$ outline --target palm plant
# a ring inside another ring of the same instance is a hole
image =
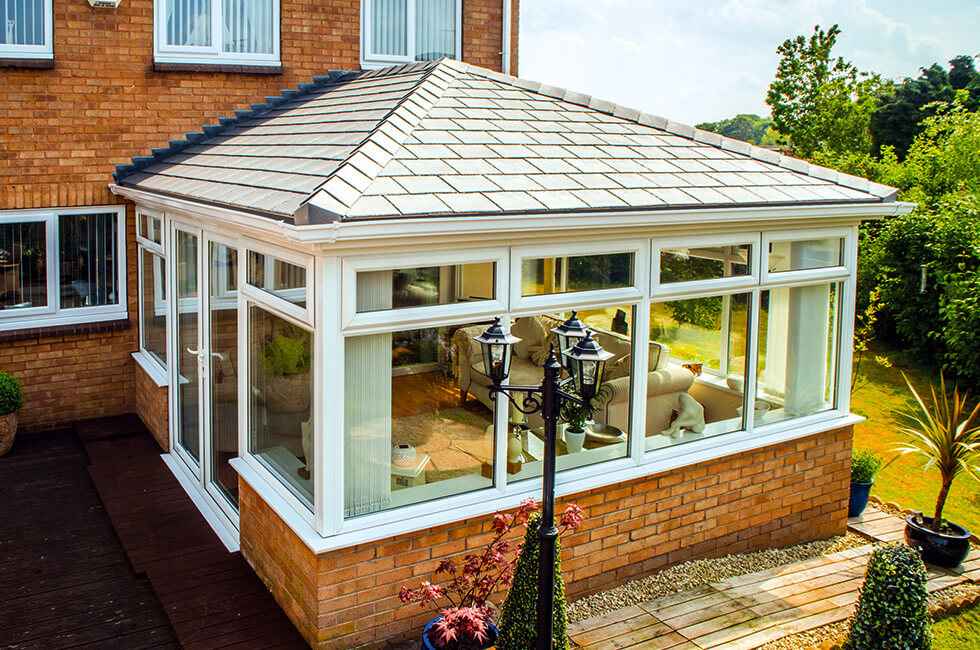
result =
[[[930,386],[931,395],[928,402],[921,397],[904,373],[903,377],[916,402],[915,407],[907,409],[899,415],[907,422],[898,429],[907,437],[905,444],[898,446],[896,450],[902,454],[913,454],[925,459],[925,470],[935,466],[940,472],[942,484],[937,499],[931,527],[934,532],[941,533],[942,513],[953,481],[961,472],[980,480],[980,429],[980,403],[969,409],[970,397],[969,392],[961,393],[955,385],[951,395],[941,373],[938,393],[935,386]]]

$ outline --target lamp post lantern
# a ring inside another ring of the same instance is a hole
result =
[[[498,317],[482,335],[473,338],[481,345],[485,374],[492,380],[491,397],[503,394],[518,410],[527,415],[541,411],[544,422],[544,450],[542,484],[542,516],[539,531],[539,555],[537,611],[537,650],[553,650],[553,621],[556,543],[558,532],[554,523],[555,474],[557,426],[562,404],[567,401],[588,407],[601,386],[605,363],[614,355],[601,347],[573,311],[571,317],[552,331],[558,338],[560,347],[569,346],[559,351],[564,364],[558,362],[553,344],[543,365],[543,380],[540,386],[501,385],[508,376],[512,345],[521,340],[503,331]],[[562,379],[563,364],[569,376]],[[519,401],[514,395],[522,395]]]

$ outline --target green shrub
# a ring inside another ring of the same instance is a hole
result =
[[[266,346],[263,353],[264,365],[271,374],[280,376],[300,374],[310,368],[311,358],[306,341],[302,338],[276,334]]]
[[[882,545],[872,553],[849,636],[844,647],[848,650],[872,650],[893,649],[928,650],[931,646],[926,585],[927,576],[925,567],[917,551],[901,543]]]
[[[851,481],[858,483],[871,483],[881,468],[882,464],[881,458],[869,450],[852,451],[851,470]]]
[[[5,415],[16,411],[21,408],[23,401],[22,389],[19,381],[13,376],[0,370],[0,415]]]
[[[536,633],[536,615],[539,544],[540,513],[534,513],[528,521],[523,547],[517,565],[512,585],[504,604],[499,626],[501,633],[495,646],[499,650],[526,650],[535,647]],[[560,565],[560,546],[556,540],[555,591],[553,629],[554,649],[559,650],[568,650],[569,644],[567,633],[567,607]]]

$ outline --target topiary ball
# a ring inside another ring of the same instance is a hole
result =
[[[844,647],[848,650],[880,650],[893,649],[922,650],[931,648],[926,582],[927,576],[925,567],[917,551],[900,542],[880,546],[872,552],[849,635]]]
[[[5,372],[0,371],[0,416],[6,415],[14,412],[20,409],[23,403],[23,398],[21,384],[15,377]]]

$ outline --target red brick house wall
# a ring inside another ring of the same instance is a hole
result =
[[[623,583],[675,562],[781,546],[843,534],[846,528],[852,430],[847,427],[568,497],[583,507],[587,517],[581,529],[562,540],[562,568],[569,596],[575,597]],[[439,561],[480,548],[490,537],[490,517],[455,523],[318,555],[314,555],[244,480],[240,479],[241,551],[313,648],[381,647],[386,640],[416,637],[431,613],[398,601],[399,587],[428,579]]]
[[[114,167],[201,126],[330,69],[359,67],[360,3],[355,0],[281,0],[281,74],[238,74],[223,72],[158,72],[153,67],[153,0],[123,0],[118,10],[94,9],[83,0],[54,0],[54,67],[50,69],[12,69],[0,58],[0,75],[4,86],[0,96],[0,210],[115,204],[123,202],[107,190]],[[0,336],[0,368],[12,371],[24,380],[27,404],[19,415],[24,429],[49,428],[79,418],[123,413],[135,409],[133,363],[128,354],[137,348],[135,252],[131,236],[127,252],[130,269],[128,286],[130,324],[109,333],[77,329],[52,336],[39,331],[16,339]],[[463,0],[463,59],[478,65],[500,69],[502,0]],[[512,0],[512,72],[516,72],[518,0]],[[127,214],[132,234],[133,210]]]

